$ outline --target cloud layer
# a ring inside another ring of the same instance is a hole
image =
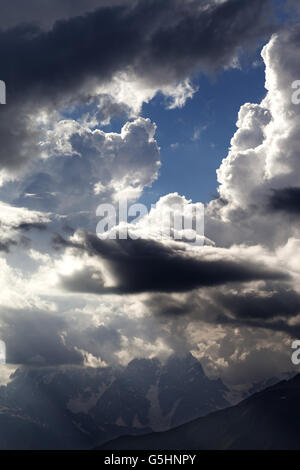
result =
[[[7,106],[0,110],[1,124],[0,128],[2,177],[19,174],[21,166],[33,157],[41,157],[40,133],[43,120],[41,113],[53,113],[75,103],[84,103],[105,93],[103,85],[110,87],[109,82],[119,73],[126,73],[143,83],[142,88],[154,90],[145,94],[152,97],[158,89],[163,89],[167,95],[173,94],[169,87],[175,87],[174,103],[183,103],[177,99],[179,82],[185,82],[191,73],[201,70],[209,72],[230,66],[243,46],[255,45],[260,38],[269,34],[273,27],[268,0],[253,0],[250,7],[237,0],[228,0],[222,3],[211,1],[204,2],[169,0],[162,2],[155,0],[136,2],[126,2],[113,8],[101,7],[83,16],[73,17],[55,23],[52,29],[45,31],[34,25],[21,23],[12,28],[0,30],[0,58],[2,69],[2,78],[7,84]]]
[[[38,365],[81,364],[95,367],[111,363],[125,363],[134,357],[168,356],[173,350],[182,354],[192,349],[211,374],[221,375],[236,384],[264,377],[271,363],[272,374],[288,369],[290,338],[299,334],[300,302],[298,258],[300,254],[299,213],[299,108],[291,102],[291,83],[299,77],[299,27],[294,26],[275,33],[263,50],[267,95],[261,103],[246,103],[240,108],[236,132],[231,141],[229,152],[218,171],[219,197],[207,205],[205,221],[205,237],[192,247],[187,240],[155,239],[154,232],[144,231],[147,220],[157,221],[154,210],[132,230],[145,236],[137,240],[100,240],[91,229],[91,213],[95,214],[96,203],[117,201],[123,195],[135,201],[157,177],[161,161],[160,150],[155,138],[156,124],[140,116],[143,104],[161,90],[168,98],[167,107],[181,107],[194,93],[192,75],[201,72],[211,73],[234,65],[242,47],[254,45],[274,29],[269,1],[204,1],[150,0],[100,8],[105,2],[87,2],[84,16],[69,14],[69,2],[56,3],[48,20],[37,10],[35,17],[39,26],[20,23],[27,18],[23,9],[14,28],[8,11],[2,21],[0,58],[8,90],[8,105],[0,110],[2,188],[0,249],[7,258],[1,257],[2,286],[0,330],[7,344],[9,361],[14,364]],[[108,132],[102,129],[112,116],[121,116],[129,121],[117,132]],[[175,197],[189,206],[189,201],[175,193],[157,202],[163,205]],[[74,12],[83,13],[82,6],[76,3]],[[25,243],[29,230],[34,244]]]

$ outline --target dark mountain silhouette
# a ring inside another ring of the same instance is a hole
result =
[[[214,413],[163,433],[152,433],[147,435],[131,437],[122,437],[100,447],[101,450],[137,450],[141,449],[148,450],[182,450],[186,449],[211,450],[240,450],[244,449],[263,450],[271,450],[300,449],[300,373],[291,379],[283,381],[248,398],[237,405]]]

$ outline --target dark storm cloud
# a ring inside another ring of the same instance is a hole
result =
[[[10,0],[8,3],[7,0],[0,0],[1,15],[0,20],[0,29],[7,29],[19,24],[33,22],[44,28],[50,28],[57,19],[66,19],[71,17],[78,16],[86,12],[94,10],[102,6],[107,6],[128,3],[133,0],[46,0],[22,0]]]
[[[66,325],[63,319],[55,315],[50,315],[46,312],[28,311],[22,310],[14,311],[10,309],[5,313],[1,313],[1,324],[0,328],[1,338],[6,343],[7,353],[7,362],[12,364],[45,365],[74,364],[81,364],[83,361],[82,355],[72,347],[69,348],[65,345],[61,335]]]
[[[135,240],[100,240],[95,235],[85,233],[83,245],[76,245],[79,249],[87,251],[90,255],[101,258],[106,264],[109,270],[116,280],[117,288],[105,288],[101,279],[97,281],[95,277],[96,273],[87,267],[84,271],[75,273],[73,278],[69,276],[61,279],[65,288],[72,291],[102,293],[117,293],[124,294],[146,292],[185,292],[201,287],[207,287],[228,284],[234,282],[248,282],[256,280],[287,279],[286,275],[279,271],[273,271],[258,263],[243,260],[206,259],[198,255],[189,253],[184,250],[170,247],[154,241],[141,239]],[[63,247],[68,242],[63,242]]]
[[[97,294],[105,290],[104,285],[104,281],[101,275],[97,274],[92,268],[85,266],[84,270],[75,272],[72,276],[61,276],[61,278],[64,288],[72,292],[93,293]]]
[[[292,321],[297,318],[300,313],[300,295],[291,288],[284,287],[272,282],[268,285],[268,291],[259,291],[228,293],[223,294],[218,292],[213,295],[214,309],[220,312],[216,318],[218,323],[240,327],[245,326],[256,328],[263,328],[275,331],[286,333],[298,339],[300,332],[299,321]]]
[[[24,96],[28,90],[40,94],[52,95],[69,90],[79,85],[89,77],[95,77],[105,80],[118,71],[132,66],[139,74],[150,73],[149,78],[162,83],[171,79],[180,79],[185,77],[198,65],[214,69],[228,64],[240,47],[271,32],[270,16],[266,7],[271,5],[268,0],[252,0],[251,4],[238,0],[232,0],[216,5],[206,3],[209,7],[203,10],[199,8],[199,2],[185,2],[174,0],[142,0],[133,8],[122,7],[102,8],[85,16],[58,22],[50,32],[43,32],[34,26],[22,25],[0,33],[0,55],[2,79],[7,82],[9,97],[14,98],[14,93],[20,93]]]
[[[269,201],[269,208],[275,211],[280,211],[285,212],[289,214],[296,215],[300,215],[300,187],[290,187],[288,188],[274,190]]]
[[[262,294],[256,291],[239,294],[217,294],[216,299],[220,304],[234,315],[236,319],[245,320],[269,320],[278,317],[289,318],[298,315],[300,312],[300,295],[292,290],[281,289],[276,292],[269,292],[266,294]]]
[[[0,49],[1,79],[7,83],[7,105],[0,109],[0,131],[1,145],[0,158],[4,167],[16,171],[19,165],[37,154],[39,141],[29,115],[43,105],[52,106],[55,110],[63,104],[89,99],[91,81],[100,83],[110,79],[115,73],[125,70],[132,70],[141,78],[156,86],[166,85],[188,77],[193,72],[201,68],[207,71],[212,71],[229,64],[242,46],[250,46],[272,31],[271,4],[270,0],[254,0],[247,2],[232,0],[219,4],[208,2],[169,0],[143,0],[126,5],[98,9],[86,15],[57,22],[52,30],[44,31],[33,25],[20,24],[13,28],[0,31]]]
[[[242,290],[234,292],[220,292],[218,288],[211,290],[209,297],[201,292],[195,291],[179,298],[165,294],[153,294],[144,302],[149,311],[158,318],[164,318],[170,321],[176,319],[175,323],[180,319],[186,322],[200,321],[210,324],[241,328],[242,327],[261,328],[268,330],[286,333],[295,338],[299,337],[300,329],[298,321],[293,321],[300,313],[300,295],[292,289],[281,287],[275,282],[271,282],[268,287],[268,291],[261,292],[260,290],[244,292]]]
[[[29,222],[31,223],[25,222],[27,223],[22,223],[19,225],[18,225],[17,229],[28,232],[29,231],[35,229],[41,231],[46,231],[47,229],[47,225],[43,223],[33,222]]]
[[[286,9],[288,13],[293,15],[294,21],[296,21],[300,18],[297,16],[295,16],[295,13],[299,13],[300,11],[300,5],[298,0],[287,0]]]

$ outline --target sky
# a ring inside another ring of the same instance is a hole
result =
[[[299,61],[300,40],[299,7],[296,1],[242,0],[86,0],[36,0],[0,2],[0,77],[7,85],[6,105],[0,105],[0,282],[0,337],[6,346],[6,365],[1,365],[0,382],[6,384],[14,369],[30,367],[84,367],[101,367],[124,364],[137,357],[157,357],[164,360],[172,354],[191,353],[200,360],[209,376],[220,377],[232,387],[242,387],[295,369],[291,361],[291,343],[300,336],[300,309],[299,270],[300,240],[299,131],[300,107],[292,100],[292,83],[300,78]],[[192,244],[184,230],[182,240],[158,236],[158,212],[174,205],[195,210],[205,207],[204,233]],[[135,226],[124,224],[136,239],[119,237],[124,227],[116,221],[105,237],[97,237],[97,206],[105,204],[115,207],[123,200],[147,205],[148,212]]]
[[[227,153],[231,138],[235,131],[237,114],[241,106],[245,101],[256,102],[261,101],[265,93],[264,84],[265,78],[263,65],[259,57],[254,67],[252,61],[243,69],[238,68],[229,70],[211,77],[201,76],[192,83],[197,90],[192,99],[188,100],[183,108],[171,110],[166,109],[162,105],[162,97],[155,98],[148,104],[144,105],[144,114],[158,124],[157,140],[161,148],[162,162],[163,162],[159,178],[154,182],[150,190],[146,189],[145,194],[155,192],[154,199],[167,193],[178,192],[195,201],[208,202],[217,195],[217,185],[216,170]]]

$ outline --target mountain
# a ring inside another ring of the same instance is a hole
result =
[[[60,441],[50,429],[37,422],[32,421],[30,418],[23,415],[17,414],[17,410],[7,410],[7,413],[3,408],[0,412],[0,434],[1,450],[12,450],[16,449],[21,450],[34,449],[38,450],[47,449],[62,449]]]
[[[115,379],[111,385],[102,395],[91,412],[98,422],[107,423],[113,421],[118,424],[129,427],[135,427],[141,429],[147,427],[157,431],[171,428],[197,417],[203,416],[213,411],[230,405],[225,397],[228,390],[221,380],[211,380],[205,374],[199,361],[190,354],[184,357],[173,356],[163,365],[156,359],[135,359],[127,366],[126,370]]]
[[[289,380],[285,380],[250,397],[237,405],[211,414],[166,432],[149,434],[137,437],[123,437],[101,446],[99,450],[137,450],[141,449],[154,450],[182,450],[186,449],[209,450],[243,450],[247,449],[264,450],[271,450],[300,449],[300,406],[299,402],[300,392],[300,374]]]
[[[199,361],[190,354],[184,357],[172,356],[164,365],[158,359],[135,359],[125,367],[96,369],[79,367],[59,368],[30,368],[17,370],[6,387],[0,387],[0,449],[34,448],[90,448],[120,436],[130,434],[136,435],[166,430],[230,405],[226,398],[228,390],[221,380],[211,380],[205,374]]]

